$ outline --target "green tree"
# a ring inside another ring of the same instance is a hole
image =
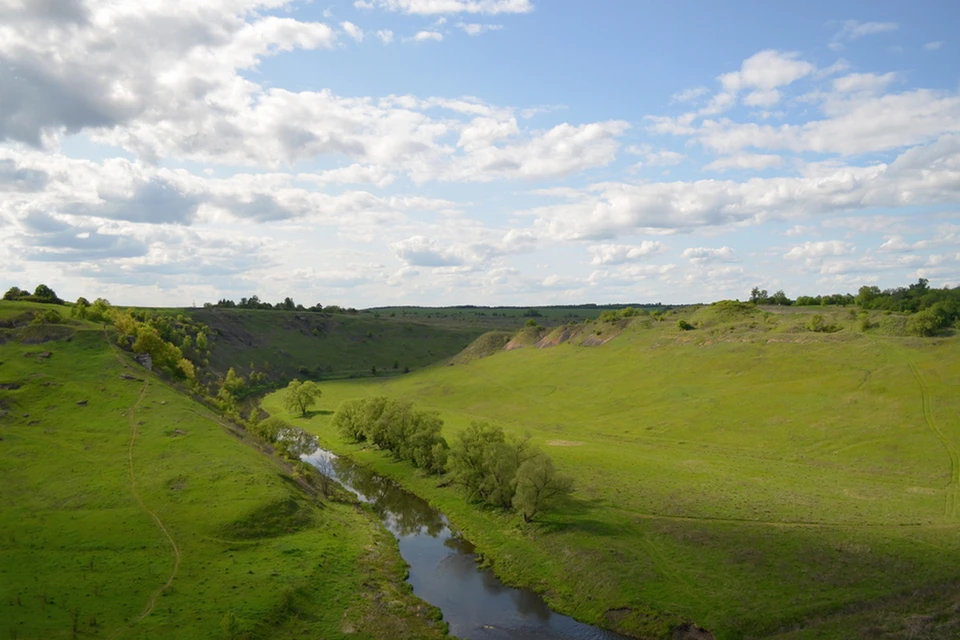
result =
[[[914,335],[929,337],[935,335],[943,326],[942,319],[933,308],[914,313],[908,320],[906,326],[907,331]]]
[[[764,304],[768,299],[768,293],[766,290],[762,290],[758,287],[754,287],[751,291],[750,297],[750,301],[756,304]]]
[[[3,297],[4,300],[10,301],[14,301],[19,299],[24,296],[28,295],[28,292],[20,289],[19,287],[14,286],[7,290]]]
[[[517,471],[517,480],[516,493],[513,500],[514,506],[522,516],[525,522],[530,522],[537,514],[541,513],[572,493],[574,487],[572,478],[557,473],[551,459],[544,455],[538,455],[524,462]]]
[[[259,439],[267,443],[272,443],[276,442],[280,434],[287,429],[292,429],[292,426],[275,416],[271,416],[251,426],[251,432]]]
[[[483,499],[486,492],[485,487],[489,486],[487,462],[490,458],[489,449],[505,442],[503,428],[483,422],[473,421],[469,427],[460,432],[449,452],[448,467],[453,482],[463,487],[469,499]]]
[[[40,284],[36,288],[33,295],[38,301],[53,303],[62,303],[53,290],[48,286],[44,284]]]
[[[294,378],[288,385],[285,393],[283,397],[283,403],[285,408],[292,413],[299,411],[302,416],[305,416],[309,408],[315,404],[322,395],[322,391],[317,384],[311,381],[302,382]]]

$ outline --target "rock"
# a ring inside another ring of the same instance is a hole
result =
[[[120,375],[121,379],[137,381],[143,381],[143,380],[132,375],[127,373],[124,373]]]
[[[148,353],[144,353],[142,354],[138,354],[134,356],[135,361],[142,366],[148,370],[152,370],[153,363],[151,355]]]
[[[78,401],[75,403],[79,406],[87,406],[88,402],[87,400],[80,400],[82,401]]]
[[[35,356],[38,358],[42,358],[47,359],[51,357],[52,353],[48,351],[43,352],[39,353]]]
[[[0,383],[0,390],[14,390],[19,389],[22,385],[15,383]]]

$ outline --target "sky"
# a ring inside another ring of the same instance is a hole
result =
[[[0,287],[50,285],[65,299],[105,297],[117,304],[184,306],[244,297],[361,307],[393,305],[530,305],[629,302],[688,303],[747,297],[754,286],[793,296],[855,291],[861,286],[896,287],[926,278],[935,288],[960,284],[960,1],[660,2],[633,0],[137,0],[0,0]]]

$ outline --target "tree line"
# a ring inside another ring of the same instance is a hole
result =
[[[872,310],[913,314],[907,322],[907,331],[915,335],[931,336],[952,325],[960,318],[960,287],[931,288],[927,279],[921,277],[917,282],[904,287],[881,289],[876,286],[861,286],[856,294],[835,294],[823,296],[799,296],[793,301],[781,290],[770,296],[767,291],[756,287],[751,291],[750,302],[757,304],[795,305],[806,306],[857,306],[864,310]],[[829,326],[821,323],[815,327],[811,326],[811,330],[826,331]],[[869,325],[869,318],[861,318],[861,324]]]
[[[437,413],[416,408],[411,402],[379,396],[346,400],[335,413],[332,424],[346,441],[358,443],[368,442],[390,453],[397,460],[405,460],[431,474],[447,474],[451,483],[459,487],[469,501],[519,513],[526,523],[573,492],[573,479],[558,472],[549,456],[532,444],[529,436],[507,437],[501,427],[476,421],[462,431],[450,445],[441,434],[443,422]]]
[[[348,314],[355,315],[361,313],[355,308],[347,308],[336,305],[329,305],[325,307],[319,303],[309,307],[297,303],[290,297],[286,297],[283,301],[272,304],[261,300],[256,294],[248,298],[244,297],[238,302],[224,298],[215,303],[204,302],[204,308],[230,308],[264,310],[297,311],[315,313],[340,314]]]

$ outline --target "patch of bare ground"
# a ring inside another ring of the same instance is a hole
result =
[[[689,623],[680,626],[673,629],[671,636],[672,640],[715,640],[714,636],[706,630],[701,628],[694,624]]]
[[[550,440],[546,442],[548,446],[563,447],[571,447],[580,446],[584,444],[583,442],[579,441],[557,440]]]

